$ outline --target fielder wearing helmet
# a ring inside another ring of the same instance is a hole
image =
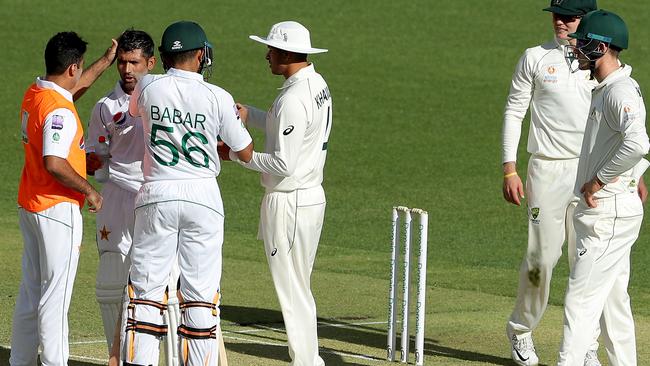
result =
[[[252,139],[242,123],[231,95],[226,90],[205,81],[211,65],[211,46],[202,28],[194,22],[180,21],[169,26],[164,32],[159,50],[167,73],[163,75],[146,75],[138,82],[129,101],[129,112],[133,117],[141,116],[145,145],[142,167],[144,182],[136,197],[133,242],[130,253],[132,262],[129,278],[127,310],[124,317],[127,323],[122,339],[122,360],[129,365],[156,365],[160,339],[168,333],[165,312],[170,310],[166,290],[170,273],[177,264],[180,271],[177,295],[181,317],[177,328],[180,364],[216,366],[222,356],[217,347],[221,339],[219,310],[224,216],[223,204],[217,180],[222,166],[216,151],[221,139],[242,161],[250,161],[253,153]],[[167,320],[174,321],[171,313]]]
[[[602,334],[610,365],[636,365],[635,329],[627,287],[629,282],[631,249],[638,236],[643,216],[643,203],[648,195],[641,176],[650,163],[643,158],[650,146],[645,126],[646,111],[639,86],[631,76],[632,68],[619,61],[619,53],[628,47],[628,32],[626,24],[617,14],[604,10],[587,13],[571,37],[576,39],[575,53],[581,70],[590,70],[592,76],[598,83],[593,90],[579,161],[574,194],[580,198],[573,219],[576,235],[576,259],[570,275],[565,299],[563,340],[560,348],[558,366],[582,365],[590,343],[596,334],[599,322],[604,325]]]
[[[203,74],[206,81],[210,78],[211,72],[213,53],[213,49],[204,31],[200,25],[194,22],[188,21],[179,21],[168,26],[163,34],[159,49],[165,71],[177,64],[196,56],[198,51],[200,54],[200,66],[197,72]]]

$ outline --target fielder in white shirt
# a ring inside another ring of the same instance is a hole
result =
[[[520,268],[519,283],[516,302],[507,324],[506,331],[511,344],[511,358],[519,365],[537,365],[539,361],[532,339],[532,333],[539,324],[547,306],[553,269],[561,256],[563,244],[567,241],[570,263],[575,251],[575,237],[571,219],[577,200],[573,192],[579,156],[592,90],[596,83],[590,80],[588,71],[572,72],[564,56],[565,50],[572,40],[567,34],[575,31],[583,15],[596,8],[596,0],[567,0],[563,1],[551,1],[551,6],[543,10],[552,12],[552,20],[555,36],[550,42],[526,50],[516,66],[504,114],[503,131],[503,195],[507,201],[520,206],[524,197],[524,186],[516,170],[517,151],[524,117],[530,108],[530,125],[527,150],[531,155],[528,163],[526,185],[526,192],[528,211],[528,247]],[[594,341],[590,357],[595,358],[598,344]]]
[[[628,47],[628,30],[623,20],[616,14],[599,9],[586,15],[575,33],[569,35],[577,40],[574,53],[578,58],[580,70],[589,70],[598,83],[594,90],[579,162],[575,191],[581,198],[575,212],[574,223],[577,239],[577,257],[569,278],[565,301],[564,330],[558,365],[571,366],[578,364],[584,357],[597,328],[601,314],[606,330],[603,335],[610,365],[637,365],[634,324],[627,287],[630,275],[630,256],[631,248],[638,236],[643,216],[643,202],[637,191],[639,179],[649,164],[643,157],[648,152],[650,145],[645,126],[646,112],[639,86],[630,76],[632,68],[619,62],[619,53]]]
[[[286,79],[268,113],[252,107],[239,106],[242,117],[249,125],[264,129],[266,138],[264,153],[254,152],[250,162],[239,162],[246,168],[261,172],[261,182],[266,191],[261,204],[259,236],[264,242],[268,262],[282,311],[287,334],[291,364],[297,366],[319,366],[325,364],[318,352],[317,321],[315,302],[310,287],[310,280],[324,219],[326,201],[322,183],[328,140],[332,125],[332,100],[327,84],[311,63],[307,62],[307,55],[328,51],[311,47],[309,31],[298,22],[286,21],[274,25],[266,38],[254,36],[249,37],[268,46],[267,58],[272,74],[283,75]],[[231,159],[236,160],[231,151]]]
[[[253,149],[252,140],[240,119],[232,96],[227,91],[204,81],[203,71],[208,76],[212,62],[212,48],[202,28],[194,22],[181,21],[172,24],[164,31],[160,47],[161,57],[167,73],[163,75],[146,75],[138,83],[130,99],[129,113],[142,118],[145,146],[143,165],[144,182],[136,197],[134,238],[131,253],[132,262],[128,292],[129,305],[124,316],[127,320],[126,331],[123,335],[122,359],[128,364],[143,365],[157,364],[159,340],[168,330],[162,318],[166,307],[166,284],[176,259],[180,270],[179,295],[181,319],[178,329],[181,364],[187,365],[218,365],[218,332],[224,213],[219,187],[215,179],[221,170],[217,150],[218,136],[235,151],[238,159],[250,161]]]

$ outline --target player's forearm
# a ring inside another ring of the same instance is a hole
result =
[[[641,138],[633,140],[631,139],[626,139],[610,161],[606,164],[597,172],[597,176],[603,183],[607,184],[625,172],[631,169],[642,159],[644,155],[648,153],[649,145],[646,135],[645,139]]]
[[[45,168],[58,182],[67,187],[75,190],[85,195],[87,195],[95,190],[89,182],[74,171],[74,170],[67,160],[56,156],[45,156],[43,159]]]
[[[266,121],[266,116],[267,112],[252,106],[246,106],[248,113],[246,122],[247,126],[261,129],[265,129]]]
[[[502,134],[502,161],[503,163],[516,161],[517,157],[518,144],[519,144],[522,126],[522,119],[519,118],[512,115],[507,114],[504,119]]]
[[[116,40],[112,40],[112,44],[101,57],[88,67],[84,69],[80,78],[76,86],[71,91],[71,92],[75,101],[81,97],[86,91],[99,77],[113,62],[116,54],[117,42]]]
[[[247,163],[240,161],[238,162],[246,168],[256,171],[277,176],[287,177],[293,174],[296,164],[291,164],[287,160],[271,154],[257,152],[253,152],[251,160]]]
[[[89,67],[83,71],[79,81],[73,90],[72,89],[73,98],[75,101],[79,99],[107,68],[111,65],[111,61],[102,56]]]

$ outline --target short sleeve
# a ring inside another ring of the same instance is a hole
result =
[[[68,157],[70,147],[77,132],[77,122],[76,118],[71,110],[64,108],[59,108],[47,115],[45,121],[43,128],[43,156],[56,156],[64,159]]]
[[[86,152],[95,152],[95,146],[97,143],[100,136],[105,136],[108,140],[109,133],[102,114],[102,109],[105,105],[101,102],[105,99],[103,97],[95,106],[92,112],[88,128],[88,137],[86,143]]]
[[[250,135],[244,126],[243,122],[240,117],[233,99],[230,95],[226,95],[219,104],[221,107],[220,114],[222,122],[220,130],[218,133],[221,139],[234,151],[240,151],[247,147],[252,141]]]

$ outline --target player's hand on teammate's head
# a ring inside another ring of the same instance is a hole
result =
[[[240,103],[237,103],[235,104],[243,123],[246,124],[247,122],[248,109],[245,106]]]
[[[94,213],[96,213],[101,210],[103,202],[103,197],[94,189],[92,189],[90,193],[86,195],[86,200],[88,203],[89,212]]]
[[[105,51],[104,56],[110,63],[112,65],[116,59],[117,48],[118,46],[118,41],[115,39],[111,39],[112,43],[110,47]]]
[[[89,175],[93,175],[96,170],[101,168],[103,164],[100,158],[93,152],[86,154],[86,170]]]

